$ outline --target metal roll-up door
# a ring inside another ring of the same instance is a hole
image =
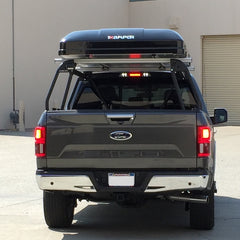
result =
[[[240,125],[240,35],[226,35],[222,36],[204,36],[203,39],[203,96],[205,100],[210,114],[214,113],[213,112],[214,108],[226,108],[229,114],[229,118],[228,125]]]

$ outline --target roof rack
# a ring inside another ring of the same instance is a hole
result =
[[[189,70],[195,70],[191,65],[192,59],[189,57],[186,58],[139,58],[135,59],[125,58],[101,58],[91,59],[79,58],[73,59],[74,63],[76,64],[75,69],[81,72],[91,71],[91,72],[114,71],[132,71],[134,70],[139,71],[143,70],[152,71],[160,71],[158,70],[166,71],[170,70],[170,63],[171,59],[176,59],[181,61],[187,66]],[[69,60],[67,60],[60,58],[56,58],[54,62],[59,62],[61,63]]]

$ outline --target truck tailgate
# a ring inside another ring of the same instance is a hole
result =
[[[157,169],[196,168],[196,111],[173,110],[175,111],[167,110],[169,111],[139,111],[124,113],[96,111],[92,112],[88,111],[84,112],[74,111],[56,111],[47,113],[47,168],[66,168],[91,169],[95,168],[116,169],[142,169],[146,168]],[[127,118],[119,119],[111,116],[132,116],[132,118]]]

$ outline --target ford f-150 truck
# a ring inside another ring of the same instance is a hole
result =
[[[46,222],[49,227],[67,227],[71,225],[77,200],[104,201],[114,201],[122,205],[139,205],[150,199],[160,199],[174,201],[183,201],[190,212],[190,227],[200,229],[212,229],[214,225],[214,195],[216,188],[214,175],[216,154],[213,125],[227,121],[227,112],[223,109],[214,109],[214,117],[209,115],[200,91],[194,78],[189,71],[192,59],[188,57],[182,37],[176,31],[160,29],[130,29],[110,29],[78,31],[69,34],[60,41],[59,55],[62,61],[53,80],[47,96],[44,111],[35,130],[35,146],[37,161],[36,175],[39,188],[43,190],[44,212]],[[62,74],[67,75],[61,106],[57,108],[51,108],[49,103],[56,83]]]

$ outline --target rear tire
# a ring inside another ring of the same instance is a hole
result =
[[[46,223],[49,227],[54,228],[68,227],[71,226],[74,214],[74,209],[76,201],[74,198],[63,194],[59,192],[49,191],[44,191],[43,193],[44,213]]]
[[[214,226],[214,194],[215,186],[213,183],[213,186],[208,196],[208,203],[206,204],[202,204],[196,203],[190,204],[190,224],[191,228],[198,229],[207,230],[211,230]]]

